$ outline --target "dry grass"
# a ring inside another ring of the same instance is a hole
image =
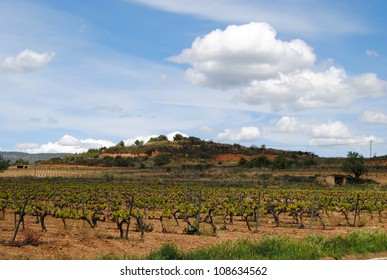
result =
[[[28,245],[35,246],[39,246],[37,245],[43,244],[42,237],[43,237],[42,233],[29,229],[27,229],[22,232],[22,238],[19,240],[14,240],[16,241],[10,240],[6,240],[4,239],[0,241],[0,243],[7,246],[20,247]]]

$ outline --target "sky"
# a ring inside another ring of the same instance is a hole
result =
[[[224,143],[312,152],[320,156],[346,156],[349,151],[356,151],[367,157],[387,155],[387,27],[387,2],[383,0],[351,1],[315,0],[194,0],[95,0],[91,1],[59,0],[0,0],[0,150],[35,153],[46,152],[81,153],[88,149],[112,146],[123,140],[126,145],[132,145],[136,139],[147,141],[150,137],[163,134],[172,139],[176,133]]]

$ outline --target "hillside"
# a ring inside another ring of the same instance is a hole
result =
[[[126,146],[122,143],[109,148],[92,149],[85,153],[68,156],[64,158],[63,163],[67,164],[90,165],[125,167],[129,166],[134,167],[145,167],[167,165],[185,165],[200,164],[215,165],[213,164],[233,165],[237,164],[241,158],[248,160],[261,157],[265,157],[269,160],[284,159],[291,161],[303,161],[317,158],[317,156],[308,152],[279,150],[266,148],[265,146],[259,147],[253,146],[247,147],[237,144],[224,144],[207,141],[194,137],[175,137],[174,141],[169,141],[165,136],[161,135],[144,143],[137,141],[134,145]]]
[[[233,166],[240,164],[241,157],[248,162],[246,166],[264,167],[274,162],[281,169],[292,167],[316,166],[325,167],[333,166],[338,167],[342,164],[343,158],[322,158],[310,152],[282,150],[255,146],[248,147],[237,144],[225,144],[202,140],[195,137],[184,137],[178,134],[173,141],[168,140],[165,136],[161,135],[151,139],[146,143],[139,141],[132,145],[126,147],[123,143],[107,148],[91,149],[84,153],[76,154],[50,153],[32,154],[17,152],[0,152],[5,159],[14,162],[19,159],[28,160],[31,164],[38,160],[43,164],[63,164],[112,167],[146,167],[166,165],[188,165],[203,164]],[[383,167],[387,166],[387,156],[367,158],[366,162],[368,166],[379,167]]]
[[[270,149],[263,147],[247,147],[236,144],[223,144],[201,140],[197,138],[189,137],[191,138],[175,141],[154,141],[146,144],[124,147],[126,146],[117,146],[109,148],[101,154],[104,156],[117,156],[119,155],[124,157],[143,156],[148,156],[153,157],[159,154],[170,154],[174,159],[199,160],[212,160],[217,161],[223,159],[227,161],[238,161],[242,157],[248,158],[260,156],[265,156],[272,159],[280,157],[283,158],[293,159],[300,158],[314,157],[316,156],[308,152],[294,151],[289,151]]]
[[[37,161],[44,161],[55,158],[63,158],[68,155],[70,154],[66,153],[45,153],[31,154],[22,152],[4,151],[0,151],[0,155],[6,160],[10,160],[11,162],[15,162],[15,161],[20,159],[28,161],[29,163],[33,163]]]

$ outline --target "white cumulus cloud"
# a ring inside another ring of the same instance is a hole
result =
[[[108,147],[116,145],[110,141],[106,140],[86,139],[79,139],[69,135],[65,135],[56,142],[50,142],[41,145],[33,143],[18,144],[15,150],[34,154],[35,153],[80,153],[85,152],[89,149],[94,148]]]
[[[376,137],[372,135],[366,136],[368,135],[362,135],[360,136],[354,136],[350,138],[313,138],[308,141],[309,146],[310,145],[317,146],[321,145],[322,146],[328,146],[332,145],[333,146],[340,145],[347,146],[351,148],[358,148],[360,144],[361,145],[366,146],[364,145],[369,145],[370,140],[374,141],[383,142],[383,139]]]
[[[301,131],[301,130],[307,126],[303,123],[298,120],[297,118],[288,116],[283,116],[278,120],[272,121],[272,124],[274,124],[275,129],[275,132],[284,133],[293,133]]]
[[[224,141],[231,141],[240,142],[257,140],[261,136],[261,132],[259,128],[257,127],[251,126],[253,127],[243,127],[238,131],[233,131],[229,129],[226,129],[218,134],[217,136],[217,140]]]
[[[312,122],[289,116],[284,116],[279,119],[271,121],[274,133],[288,134],[289,138],[293,135],[303,135],[309,138],[306,145],[315,146],[343,146],[347,145],[352,148],[356,148],[356,145],[367,145],[372,140],[383,142],[384,140],[373,135],[359,135],[354,132],[344,123],[340,121],[331,121],[323,123],[319,122]],[[281,138],[283,138],[282,134]]]
[[[170,58],[170,61],[187,64],[186,77],[191,83],[203,86],[224,89],[237,88],[241,91],[237,99],[247,104],[262,105],[269,105],[273,111],[295,111],[316,108],[340,108],[349,104],[355,99],[369,97],[379,97],[387,94],[387,82],[378,78],[375,73],[365,73],[355,76],[348,75],[344,68],[333,66],[323,69],[316,64],[316,56],[311,46],[299,39],[284,41],[277,38],[276,32],[268,23],[252,23],[242,25],[232,25],[223,30],[216,30],[202,37],[196,38],[191,47],[182,51],[179,55]]]
[[[242,89],[240,96],[241,100],[250,104],[270,104],[273,110],[277,111],[282,110],[290,110],[292,111],[310,108],[339,108],[345,106],[355,99],[365,97],[377,97],[387,94],[387,82],[379,79],[374,73],[367,73],[352,77],[348,76],[344,69],[332,66],[327,70],[322,72],[318,72],[311,70],[296,71],[286,75],[280,73],[278,78],[263,80],[253,80],[250,85]]]
[[[136,140],[142,141],[145,143],[146,143],[152,138],[154,138],[159,136],[161,135],[150,135],[146,136],[139,136],[132,138],[130,138],[124,141],[125,145],[129,146],[134,144]],[[177,131],[164,135],[168,138],[169,141],[173,141],[174,138],[176,134],[179,134],[183,136],[184,137],[189,137],[187,134]]]
[[[282,41],[276,38],[276,32],[268,23],[256,23],[252,23],[243,25],[230,25],[224,30],[216,30],[202,37],[196,38],[191,47],[182,51],[180,55],[170,58],[171,61],[179,63],[187,63],[192,66],[187,70],[186,75],[187,79],[193,83],[201,85],[213,87],[226,88],[234,86],[245,85],[256,79],[261,80],[277,77],[278,73],[288,73],[294,71],[294,69],[303,69],[312,66],[315,60],[315,55],[311,47],[307,45],[304,41],[298,39],[290,41]]]
[[[315,146],[334,146],[341,145],[346,146],[346,145],[352,149],[357,149],[362,146],[368,145],[371,140],[373,141],[384,142],[382,138],[377,137],[373,135],[358,135],[353,133],[346,125],[339,121],[316,125],[312,129],[312,138],[309,139],[308,144]]]
[[[387,124],[387,114],[386,114],[382,112],[369,111],[365,111],[360,117],[360,121],[367,123],[372,123]]]
[[[332,122],[324,124],[320,124],[313,127],[312,130],[313,137],[318,138],[330,138],[343,139],[347,139],[351,137],[351,134],[347,126],[343,124],[343,123],[339,121],[334,121],[336,122]]]
[[[271,121],[271,124],[274,125],[274,132],[281,133],[299,133],[306,134],[313,138],[324,138],[347,139],[353,137],[353,135],[349,128],[345,124],[340,121],[332,121],[325,123],[320,123],[310,122],[293,117],[289,116],[284,116],[279,119]]]
[[[273,110],[277,111],[282,110],[297,110],[309,108],[334,107],[340,107],[350,102],[355,96],[355,92],[352,91],[353,87],[349,84],[345,82],[347,76],[344,70],[336,67],[331,67],[323,72],[316,72],[309,69],[286,74],[279,73],[278,77],[272,79],[262,80],[253,80],[250,85],[242,89],[240,96],[241,100],[250,104],[270,104]]]
[[[27,49],[26,49],[13,57],[11,56],[5,57],[0,66],[0,72],[7,73],[14,73],[27,72],[39,69],[49,63],[55,56],[55,52],[45,52],[41,53],[37,52]]]

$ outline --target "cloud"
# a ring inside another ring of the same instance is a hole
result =
[[[271,26],[266,23],[251,23],[237,26],[235,25],[228,26],[224,31],[218,29],[202,37],[196,38],[191,47],[182,51],[180,55],[169,58],[169,60],[178,63],[187,63],[192,66],[186,71],[186,76],[189,81],[195,84],[217,88],[226,88],[249,84],[252,80],[266,80],[272,78],[277,77],[279,73],[288,73],[294,71],[294,69],[303,69],[312,66],[315,60],[315,56],[312,49],[303,40],[282,41],[276,38],[276,32]]]
[[[109,140],[99,139],[93,139],[89,138],[85,139],[79,139],[73,136],[69,135],[64,135],[62,138],[55,142],[49,142],[45,144],[27,143],[21,143],[15,146],[16,151],[31,153],[31,154],[38,153],[81,153],[85,152],[90,149],[97,149],[103,147],[109,147],[117,145]],[[139,136],[134,138],[130,138],[124,141],[126,146],[133,145],[136,140],[140,140],[144,141],[144,143],[148,142],[151,137],[156,137],[160,135],[150,135],[148,136]],[[188,135],[179,131],[175,131],[165,135],[171,142],[176,134],[180,134],[185,137],[188,137]]]
[[[43,67],[47,64],[54,58],[55,54],[54,52],[46,52],[40,53],[27,49],[25,49],[14,57],[9,56],[5,58],[2,62],[0,66],[0,72],[7,73],[20,73],[33,71]]]
[[[383,139],[371,135],[369,136],[364,135],[360,136],[354,136],[350,138],[313,138],[308,141],[308,145],[315,146],[338,146],[342,145],[344,146],[348,146],[352,148],[358,148],[360,144],[361,145],[369,145],[369,144],[371,140],[373,141],[384,142]]]
[[[299,121],[297,118],[288,116],[284,116],[279,119],[280,120],[272,121],[272,125],[273,123],[275,127],[275,132],[284,133],[293,133],[298,132],[302,130],[306,127],[306,125]]]
[[[359,120],[366,123],[374,123],[383,124],[387,124],[387,114],[386,114],[382,112],[369,111],[365,111],[360,117]]]
[[[308,141],[308,145],[317,146],[334,146],[347,145],[353,148],[358,148],[359,145],[367,145],[371,140],[374,141],[384,142],[383,139],[377,137],[373,135],[354,135],[346,126],[339,122],[336,122],[328,124],[323,124],[313,128],[313,137]]]
[[[346,106],[356,99],[367,97],[379,97],[387,94],[387,82],[378,78],[375,73],[365,73],[355,76],[349,76],[343,68],[332,66],[326,69],[321,69],[321,65],[316,65],[316,57],[312,48],[303,41],[299,39],[284,41],[277,39],[275,30],[268,23],[251,23],[237,26],[233,25],[229,26],[224,30],[216,30],[202,37],[196,38],[191,47],[182,51],[179,55],[169,58],[169,60],[178,63],[185,63],[189,65],[185,75],[188,81],[194,84],[202,86],[225,89],[238,88],[240,92],[236,99],[246,104],[257,105],[269,105],[273,111],[295,111],[314,108],[340,108]]]
[[[106,140],[86,139],[78,139],[72,136],[68,135],[64,135],[63,137],[56,142],[50,142],[41,145],[33,143],[24,143],[16,145],[16,150],[33,154],[36,153],[80,153],[85,152],[89,149],[94,148],[108,147],[116,145],[110,141]]]
[[[368,49],[365,51],[365,54],[369,57],[379,57],[379,55],[376,51]]]
[[[115,105],[109,106],[96,106],[91,109],[95,111],[110,112],[119,112],[123,110],[123,108],[116,104]]]
[[[304,121],[294,117],[284,116],[279,119],[271,121],[271,123],[274,127],[274,132],[283,134],[284,132],[288,134],[287,138],[291,139],[291,135],[304,135],[309,138],[305,146],[343,146],[347,145],[353,148],[359,148],[356,146],[367,145],[372,140],[383,142],[384,140],[373,135],[356,135],[347,125],[340,121],[332,121],[324,123],[317,123]],[[284,138],[282,134],[281,139]]]
[[[343,123],[339,121],[334,121],[336,122],[332,122],[325,124],[320,124],[312,127],[312,133],[313,137],[318,138],[328,138],[343,139],[347,139],[351,137],[351,134],[348,128]]]
[[[215,1],[201,0],[192,1],[190,0],[160,0],[156,1],[152,0],[126,0],[130,2],[138,3],[169,12],[186,14],[223,22],[244,23],[254,21],[265,21],[270,23],[282,32],[295,33],[300,33],[314,35],[324,33],[338,34],[347,33],[355,33],[364,32],[368,27],[362,21],[357,18],[355,19],[350,13],[346,13],[342,6],[329,2],[329,6],[325,1],[313,1],[313,8],[310,6],[308,1],[295,1],[291,0],[273,1],[262,1],[246,0],[242,1],[232,0],[219,0]]]
[[[158,80],[158,83],[163,84],[161,83],[166,83],[168,80],[168,76],[165,74],[161,74]]]
[[[51,117],[48,117],[47,122],[49,124],[55,124],[59,123],[59,121]]]
[[[252,127],[254,126],[250,127],[243,127],[238,131],[233,131],[229,129],[225,129],[224,131],[219,133],[217,136],[217,140],[222,141],[233,141],[238,142],[251,141],[259,139],[261,135],[261,130],[257,127]]]
[[[288,116],[284,116],[279,119],[270,121],[273,126],[274,124],[274,132],[281,133],[301,133],[306,134],[313,138],[324,138],[347,139],[353,136],[348,127],[343,123],[339,121],[330,122],[324,123],[316,123],[300,120],[297,118]]]
[[[41,123],[42,119],[38,117],[31,117],[28,119],[32,122],[37,123]]]
[[[56,124],[60,122],[52,117],[49,117],[45,120],[41,119],[43,118],[37,117],[30,117],[29,120],[30,122],[35,123],[44,123],[42,122],[49,124]]]
[[[132,138],[130,138],[124,141],[125,145],[129,146],[134,144],[136,140],[142,141],[145,143],[146,143],[152,138],[160,136],[158,135],[149,135],[147,136],[139,136]],[[177,131],[173,132],[172,132],[166,135],[169,141],[173,141],[174,138],[176,134],[180,134],[184,137],[189,137],[187,134]]]
[[[203,126],[199,128],[199,131],[203,133],[210,133],[214,130],[210,127],[208,126]]]
[[[279,119],[271,121],[271,124],[274,125],[274,131],[278,133],[300,133],[307,134],[314,138],[329,138],[346,139],[352,137],[352,134],[347,126],[343,123],[339,121],[330,122],[324,123],[316,123],[300,120],[297,118],[289,116],[284,116]]]
[[[348,76],[343,68],[332,67],[323,72],[317,72],[310,70],[296,71],[286,75],[280,74],[278,78],[266,80],[255,80],[247,87],[241,89],[240,99],[244,102],[250,104],[269,104],[274,111],[294,111],[313,108],[339,108],[347,105],[356,99],[366,97],[377,97],[387,94],[387,82],[379,79],[374,73],[368,73],[352,77]]]

